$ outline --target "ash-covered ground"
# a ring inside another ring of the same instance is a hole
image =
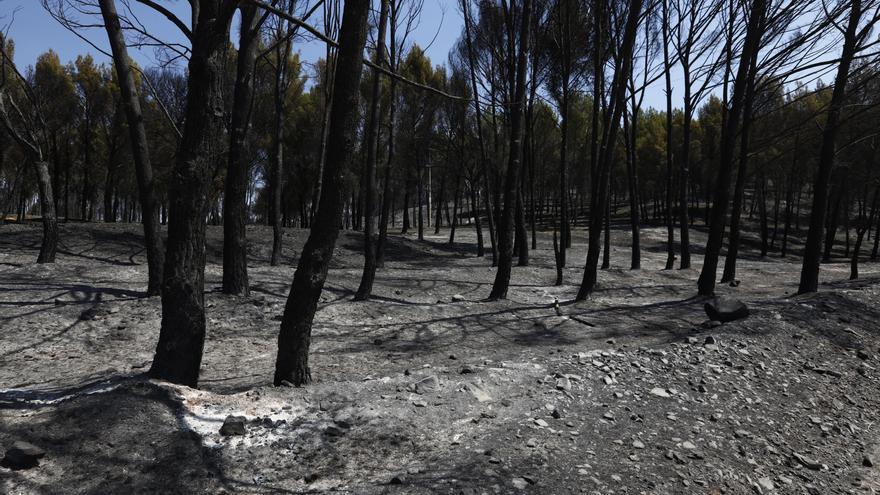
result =
[[[38,466],[27,469],[0,468],[0,492],[13,494],[132,493],[465,493],[618,494],[873,493],[880,488],[875,462],[880,462],[880,327],[880,266],[865,262],[860,281],[850,282],[845,261],[822,266],[820,294],[795,297],[800,259],[756,258],[746,245],[737,287],[719,286],[717,292],[743,300],[751,310],[749,318],[706,329],[703,299],[693,297],[702,254],[698,247],[694,269],[665,271],[664,228],[644,229],[642,270],[629,271],[628,233],[615,229],[611,269],[600,272],[600,288],[589,301],[571,304],[584,268],[585,236],[576,231],[563,286],[556,287],[550,236],[541,235],[529,267],[515,267],[508,301],[486,302],[494,275],[488,258],[475,258],[473,229],[460,227],[455,245],[447,244],[447,229],[420,242],[411,237],[392,236],[386,267],[378,273],[372,301],[352,302],[362,267],[360,234],[342,233],[315,324],[311,360],[314,384],[298,390],[271,386],[279,321],[305,230],[286,230],[283,267],[268,267],[271,229],[256,226],[249,230],[251,298],[220,295],[222,230],[210,226],[206,275],[208,332],[199,391],[145,380],[159,330],[160,299],[144,297],[146,269],[139,225],[64,224],[57,264],[35,265],[40,235],[39,225],[0,226],[0,450],[24,440],[45,452]],[[244,435],[220,435],[221,426],[228,416],[244,416]],[[694,247],[704,244],[703,233],[695,232]]]

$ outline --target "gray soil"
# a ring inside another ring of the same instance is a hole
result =
[[[877,265],[864,264],[860,281],[847,282],[848,264],[823,265],[820,294],[793,297],[801,267],[796,259],[745,257],[739,264],[741,285],[717,289],[749,304],[750,318],[705,329],[704,300],[693,297],[702,253],[697,252],[695,269],[664,271],[663,228],[644,229],[642,271],[628,271],[628,234],[615,230],[611,269],[600,273],[600,288],[588,302],[571,304],[584,268],[585,238],[577,232],[564,285],[556,288],[550,239],[541,235],[529,267],[515,267],[508,301],[485,302],[495,273],[486,259],[474,257],[473,229],[459,229],[456,245],[446,244],[447,231],[420,242],[411,237],[392,237],[386,268],[379,272],[372,301],[352,302],[361,274],[360,234],[342,233],[315,323],[311,360],[314,384],[300,389],[271,386],[279,320],[306,231],[286,230],[283,267],[267,266],[272,231],[260,226],[249,229],[251,298],[220,295],[222,230],[210,226],[206,275],[208,332],[199,391],[144,379],[159,333],[160,298],[144,298],[146,267],[138,225],[67,224],[61,228],[61,250],[55,265],[35,265],[40,233],[37,225],[0,226],[0,453],[21,439],[46,451],[37,468],[14,470],[0,466],[0,494],[131,493],[561,493],[616,494],[874,493],[880,486],[874,462],[880,462],[880,395],[877,391],[880,303]],[[218,430],[229,415],[246,417],[244,435],[222,436]],[[703,245],[704,234],[695,231],[694,247]]]

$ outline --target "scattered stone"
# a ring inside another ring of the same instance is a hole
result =
[[[767,493],[774,490],[775,486],[772,480],[768,477],[762,477],[757,480],[757,486],[760,493]]]
[[[454,302],[461,302],[465,300],[465,298],[463,295],[459,294],[456,294],[452,296],[451,300]]]
[[[39,460],[45,456],[45,451],[35,445],[22,441],[15,441],[10,448],[6,451],[5,456],[2,460],[2,465],[14,470],[23,469],[27,469],[35,467],[39,464]]]
[[[324,434],[333,437],[339,437],[345,435],[345,430],[339,426],[333,425],[328,425],[324,430]]]
[[[701,325],[703,328],[708,329],[712,329],[718,327],[722,325],[722,322],[715,320],[705,320]]]
[[[412,385],[411,387],[414,392],[418,394],[422,394],[435,392],[440,388],[438,376],[434,375],[430,375],[420,380]]]
[[[689,441],[684,441],[681,445],[681,447],[688,450],[692,450],[696,449],[696,445]]]
[[[708,317],[712,320],[718,321],[725,323],[745,318],[750,315],[747,307],[743,302],[733,298],[727,297],[717,297],[713,300],[708,302],[704,305],[704,309]]]
[[[467,391],[475,398],[480,402],[487,402],[492,401],[492,398],[482,385],[478,383],[468,383],[463,387]]]
[[[645,449],[645,444],[639,440],[634,440],[632,444],[632,447],[636,449]]]
[[[548,427],[549,425],[545,420],[541,419],[535,419],[534,422],[534,424],[540,427]]]
[[[525,488],[529,486],[529,482],[524,478],[520,477],[516,477],[512,479],[512,483],[515,488],[520,490],[524,490]]]
[[[526,446],[532,448],[536,448],[538,445],[537,440],[533,437],[531,438],[529,438],[526,443]]]
[[[230,415],[225,418],[224,422],[219,431],[220,434],[224,436],[237,436],[244,435],[246,431],[246,418],[243,416],[238,416]]]
[[[562,391],[567,391],[571,390],[571,382],[568,377],[563,376],[556,380],[556,389]]]
[[[735,430],[734,434],[735,438],[747,438],[751,436],[751,433],[746,430],[738,429],[739,430]]]
[[[419,399],[412,401],[412,404],[416,407],[422,408],[427,406],[427,402],[423,400]]]
[[[660,397],[666,398],[670,397],[670,394],[664,389],[659,387],[655,387],[649,392],[653,395]]]
[[[303,479],[305,483],[310,484],[317,480],[320,477],[318,473],[313,472],[306,475]]]
[[[406,481],[406,477],[405,474],[400,473],[395,475],[390,479],[389,483],[393,485],[401,485]]]
[[[818,470],[822,469],[822,464],[815,460],[811,458],[801,454],[797,453],[793,453],[793,458],[805,467],[812,470]]]
[[[857,352],[857,357],[860,359],[865,360],[869,360],[871,356],[870,355],[870,354],[863,349],[859,349]]]
[[[872,467],[874,466],[874,462],[872,456],[865,454],[863,457],[862,461],[862,465],[866,467]]]
[[[605,414],[604,412],[603,418],[610,421],[614,421],[615,417],[614,416],[611,412],[606,412]]]

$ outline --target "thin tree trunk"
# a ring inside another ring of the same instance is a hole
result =
[[[249,287],[247,267],[247,239],[246,234],[247,210],[248,162],[244,155],[254,91],[254,68],[258,51],[259,19],[255,5],[245,4],[240,7],[241,23],[236,77],[233,98],[227,170],[223,206],[224,237],[223,252],[223,270],[222,291],[227,294],[249,295]]]
[[[519,36],[519,50],[517,57],[513,100],[510,104],[510,116],[509,157],[504,195],[504,210],[498,229],[498,245],[499,257],[496,275],[489,298],[491,300],[506,299],[512,266],[514,225],[521,166],[524,100],[526,91],[525,82],[527,67],[527,53],[530,45],[532,0],[523,0]]]
[[[633,50],[638,27],[642,12],[642,0],[632,0],[629,6],[623,39],[618,57],[618,66],[614,74],[609,102],[610,107],[606,112],[601,143],[598,153],[599,160],[593,178],[593,193],[591,199],[588,250],[583,279],[575,300],[583,300],[594,291],[597,280],[597,272],[600,250],[600,242],[602,231],[603,212],[607,211],[611,168],[615,142],[621,116],[624,109],[626,86],[629,72],[632,66]]]
[[[865,219],[864,214],[861,214],[859,219],[862,223],[857,227],[857,235],[851,259],[851,267],[850,280],[855,280],[859,278],[858,266],[860,250],[865,234],[871,230],[876,214],[878,202],[878,193],[880,193],[880,188],[875,188],[869,217]]]
[[[828,109],[821,147],[819,165],[813,190],[813,202],[809,229],[806,243],[798,292],[800,294],[817,291],[822,231],[825,223],[825,214],[828,192],[827,184],[831,176],[835,153],[835,142],[839,128],[840,115],[846,94],[846,87],[852,62],[857,46],[857,32],[862,13],[862,0],[851,0],[850,5],[849,16],[839,65]]]
[[[380,74],[378,70],[373,70],[371,103],[365,136],[367,147],[367,156],[365,170],[365,196],[364,267],[360,284],[354,298],[356,300],[367,300],[371,295],[377,266],[376,259],[376,235],[378,219],[375,205],[377,192],[377,152],[379,136],[379,102],[381,97]],[[385,46],[385,35],[387,23],[388,0],[380,0],[381,5],[377,38],[377,46],[374,57],[375,64],[380,67],[384,66]]]
[[[710,231],[705,251],[704,262],[698,282],[698,293],[705,296],[714,294],[718,260],[722,243],[730,193],[731,172],[734,156],[738,126],[745,101],[744,94],[747,90],[750,62],[755,51],[760,49],[761,27],[766,8],[766,0],[756,0],[749,15],[748,26],[735,81],[730,109],[727,113],[721,139],[720,162],[710,222]]]
[[[755,89],[755,80],[757,67],[757,53],[755,53],[750,62],[749,79],[744,98],[744,105],[742,123],[742,128],[740,134],[740,156],[732,206],[730,232],[727,255],[725,259],[721,282],[725,283],[734,281],[736,277],[736,268],[740,242],[740,222],[742,213],[745,188],[747,178],[749,158],[749,136],[752,120],[752,113]]]

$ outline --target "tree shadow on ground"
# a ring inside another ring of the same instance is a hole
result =
[[[7,494],[23,491],[42,494],[93,493],[217,493],[225,489],[237,493],[276,493],[280,491],[259,486],[255,482],[226,477],[224,461],[217,452],[203,445],[200,436],[187,427],[185,418],[188,413],[169,390],[147,381],[142,377],[118,375],[65,388],[39,391],[7,391],[0,393],[0,411],[8,420],[0,422],[0,444],[8,445],[14,440],[26,441],[45,449],[46,455],[39,466],[40,476],[35,477],[9,470],[0,482]],[[1,410],[13,411],[30,410],[33,414],[11,416]]]

